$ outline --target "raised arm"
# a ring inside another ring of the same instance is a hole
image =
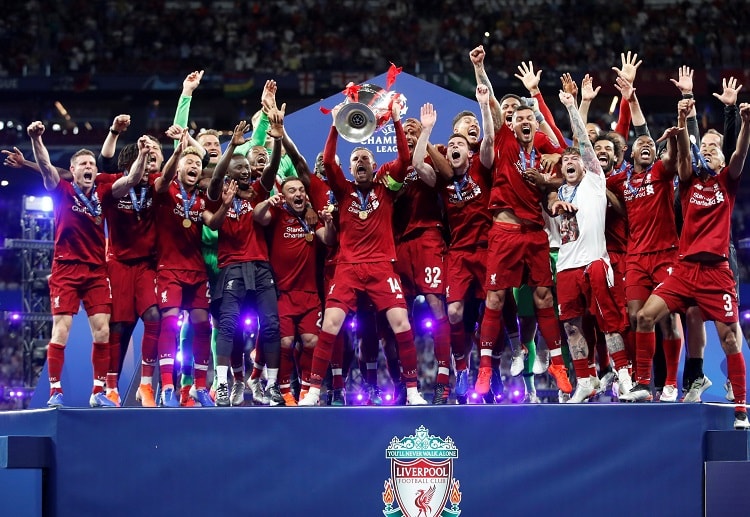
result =
[[[536,118],[540,125],[540,130],[546,134],[551,140],[559,146],[564,145],[565,139],[555,122],[551,112],[546,104],[539,88],[540,79],[542,70],[535,71],[533,62],[529,61],[527,64],[523,62],[517,67],[519,72],[515,77],[522,81],[531,96],[536,102],[534,109]]]
[[[340,104],[333,108],[331,112],[332,118],[332,124],[323,151],[323,167],[329,184],[335,195],[339,195],[343,191],[346,180],[344,173],[340,166],[336,161],[336,153],[338,137],[338,132],[335,125],[335,119],[342,105]]]
[[[270,192],[274,185],[279,166],[281,160],[282,142],[284,131],[283,122],[286,108],[286,104],[282,104],[281,108],[273,108],[269,110],[268,115],[270,126],[268,134],[273,140],[272,149],[269,162],[264,169],[260,179],[261,184],[266,191]]]
[[[24,167],[35,171],[41,173],[39,165],[34,161],[26,160],[22,152],[14,146],[13,151],[5,150],[0,151],[6,156],[3,163],[7,167],[19,169],[24,168]],[[72,181],[73,178],[70,170],[55,166],[56,169],[61,180]]]
[[[131,120],[129,114],[120,114],[114,118],[112,125],[110,127],[100,152],[101,159],[112,159],[115,155],[117,142],[120,134],[128,130]]]
[[[479,104],[482,121],[482,128],[484,136],[480,145],[479,156],[481,164],[487,169],[491,169],[494,163],[494,136],[492,116],[489,105],[490,99],[488,88],[484,85],[478,85],[476,91],[476,97]]]
[[[117,179],[112,186],[112,195],[115,199],[119,199],[127,194],[129,190],[139,184],[142,179],[145,172],[149,149],[148,145],[149,141],[149,137],[145,136],[140,137],[137,143],[138,149],[138,154],[135,160],[131,166],[128,174]]]
[[[743,102],[740,106],[740,111],[741,125],[739,134],[737,140],[736,149],[732,155],[728,165],[728,174],[732,179],[736,179],[740,177],[746,158],[748,151],[748,147],[750,144],[750,104]]]
[[[622,68],[612,67],[618,76],[622,77],[632,85],[634,85],[637,73],[637,69],[641,66],[643,60],[638,60],[638,54],[628,51],[627,54],[621,52],[621,64]],[[620,103],[620,108],[617,125],[615,131],[627,140],[631,121],[630,103],[623,96]]]
[[[27,132],[31,140],[32,148],[35,159],[43,178],[44,185],[46,190],[51,191],[55,189],[60,182],[60,178],[56,168],[51,163],[48,151],[44,145],[42,139],[42,135],[45,131],[45,127],[41,121],[34,121],[27,127]]]
[[[679,90],[683,99],[694,99],[693,90],[693,69],[687,66],[683,66],[678,69],[678,79],[669,78],[670,80]],[[693,107],[687,116],[684,127],[687,128],[689,135],[696,144],[699,144],[701,136],[697,121],[697,114],[694,102]],[[680,123],[679,127],[683,127]]]
[[[559,96],[560,100],[567,110],[570,118],[570,123],[574,134],[574,138],[578,141],[585,170],[596,174],[603,177],[604,173],[598,160],[591,143],[587,135],[585,125],[575,104],[575,100],[571,94],[566,92],[560,91]]]
[[[680,181],[684,182],[688,182],[693,174],[692,157],[689,134],[687,126],[687,120],[691,113],[695,111],[693,99],[684,99],[678,102],[678,121],[679,131],[676,136],[676,152],[677,150],[676,165],[677,171]]]
[[[739,130],[738,126],[739,112],[738,108],[736,104],[738,93],[742,87],[733,76],[728,78],[723,78],[722,82],[723,90],[721,94],[713,93],[713,96],[720,100],[724,105],[724,125],[722,151],[725,157],[730,156],[736,148],[737,137]]]
[[[476,81],[478,85],[485,85],[488,89],[490,93],[490,98],[491,112],[493,124],[493,132],[499,129],[504,123],[498,100],[495,96],[493,88],[484,67],[485,50],[481,44],[470,52],[470,59],[474,67]]]
[[[177,126],[182,129],[187,128],[190,108],[193,92],[197,89],[203,76],[204,70],[190,72],[183,82],[183,86],[174,117],[173,125]],[[179,146],[179,138],[175,138],[174,147]]]
[[[154,186],[155,192],[164,192],[168,191],[170,183],[177,177],[177,168],[180,156],[187,146],[187,129],[185,129],[181,138],[169,159],[163,168],[162,175],[156,179]]]
[[[615,86],[624,98],[628,101],[630,108],[632,120],[636,136],[645,135],[649,135],[648,127],[644,116],[635,93],[635,89],[630,81],[620,76],[617,76]]]
[[[436,184],[436,176],[435,171],[431,165],[424,162],[427,155],[427,145],[433,128],[436,121],[437,114],[432,104],[427,103],[421,107],[420,116],[420,120],[422,127],[420,135],[417,141],[413,152],[412,163],[420,178],[424,183],[432,187]]]
[[[215,231],[219,230],[224,221],[229,208],[233,201],[238,187],[236,181],[231,180],[222,188],[221,204],[215,212],[205,211],[201,214],[205,225]]]
[[[247,141],[243,136],[247,127],[247,122],[241,121],[235,126],[232,137],[219,160],[214,168],[207,190],[207,196],[214,201],[218,200],[223,190],[224,178],[226,174],[233,155],[236,154],[236,149]]]
[[[602,86],[593,87],[593,78],[587,73],[582,80],[581,87],[581,102],[579,108],[579,114],[585,125],[588,120],[588,113],[591,103],[597,96]]]

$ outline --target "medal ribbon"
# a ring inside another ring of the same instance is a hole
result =
[[[637,189],[632,186],[630,182],[632,177],[634,168],[629,168],[627,171],[627,177],[625,183],[626,187],[627,187],[633,196],[636,196],[637,194],[644,185],[643,184],[645,181],[645,175],[641,184]],[[650,171],[652,166],[649,166],[643,174],[647,174]]]
[[[563,194],[565,185],[560,186],[558,190],[558,198],[565,202],[572,203],[576,195],[578,187],[579,187],[580,183],[574,187],[573,190],[572,194],[569,199],[566,199]]]
[[[197,192],[197,189],[193,191],[192,197],[188,198],[187,193],[181,181],[177,181],[178,185],[180,189],[185,216],[184,218],[189,220],[190,218],[189,212],[193,205],[195,204]]]
[[[284,202],[283,207],[286,211],[295,217],[303,228],[305,233],[312,233],[312,231],[307,223],[304,218],[296,214],[286,202]]]
[[[522,147],[519,146],[519,158],[522,165],[522,169],[525,171],[527,169],[526,154]],[[536,151],[533,147],[530,156],[530,162],[529,167],[534,169],[535,163]]]
[[[463,201],[463,197],[461,193],[464,188],[468,182],[468,178],[465,173],[461,181],[453,181],[456,194],[457,198],[458,198],[459,202]]]
[[[360,204],[360,210],[362,211],[366,211],[367,205],[368,203],[369,191],[365,194],[364,194],[359,190],[357,189],[356,191],[359,198]]]
[[[711,176],[716,176],[716,174],[708,165],[704,158],[700,153],[700,151],[698,147],[695,143],[691,143],[691,150],[692,158],[691,162],[693,171],[696,176],[700,176],[701,169],[707,172]]]
[[[140,200],[138,201],[136,197],[135,191],[132,186],[129,191],[130,198],[135,212],[138,213],[140,212],[144,205],[146,194],[149,187],[141,187]]]
[[[72,182],[72,186],[77,196],[86,207],[92,216],[97,217],[101,215],[101,206],[98,201],[99,200],[94,200],[95,192],[95,185],[92,189],[91,198],[88,198],[83,192],[79,186],[74,182]]]

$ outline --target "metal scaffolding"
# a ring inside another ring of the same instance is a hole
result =
[[[21,279],[23,312],[15,318],[20,316],[23,352],[24,381],[25,386],[32,387],[36,385],[38,377],[46,360],[46,350],[51,336],[52,320],[50,305],[48,279],[51,272],[54,241],[54,218],[50,198],[41,198],[33,196],[24,196],[21,219],[22,239],[5,239],[4,248],[17,250],[21,261],[22,275]]]

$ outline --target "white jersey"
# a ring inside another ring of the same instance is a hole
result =
[[[555,219],[555,218],[550,217],[546,210],[542,210],[542,214],[545,222],[545,226],[544,229],[548,236],[549,243],[551,250],[557,251],[560,247],[561,243],[561,239],[559,227]]]
[[[562,194],[560,198],[575,205],[578,209],[576,213],[565,213],[555,218],[560,231],[561,239],[557,265],[557,271],[584,267],[599,259],[604,259],[609,262],[608,254],[606,249],[605,226],[607,204],[606,189],[606,178],[591,172],[586,172],[578,186],[574,188],[564,183],[561,188]]]

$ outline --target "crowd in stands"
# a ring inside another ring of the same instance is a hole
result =
[[[36,0],[6,4],[0,24],[0,76],[77,73],[98,74],[124,74],[179,73],[199,67],[210,73],[307,71],[324,70],[385,70],[390,60],[410,70],[418,63],[439,63],[447,69],[464,69],[465,50],[474,46],[483,37],[492,70],[513,70],[517,63],[531,56],[543,67],[581,71],[612,66],[622,49],[639,49],[645,67],[674,67],[684,64],[713,68],[738,68],[750,66],[750,43],[747,29],[750,11],[729,0],[699,1],[649,1],[487,0],[433,2],[394,0],[382,1],[324,0],[244,2],[227,0],[182,2],[161,0],[143,2],[70,0],[58,2]]]

